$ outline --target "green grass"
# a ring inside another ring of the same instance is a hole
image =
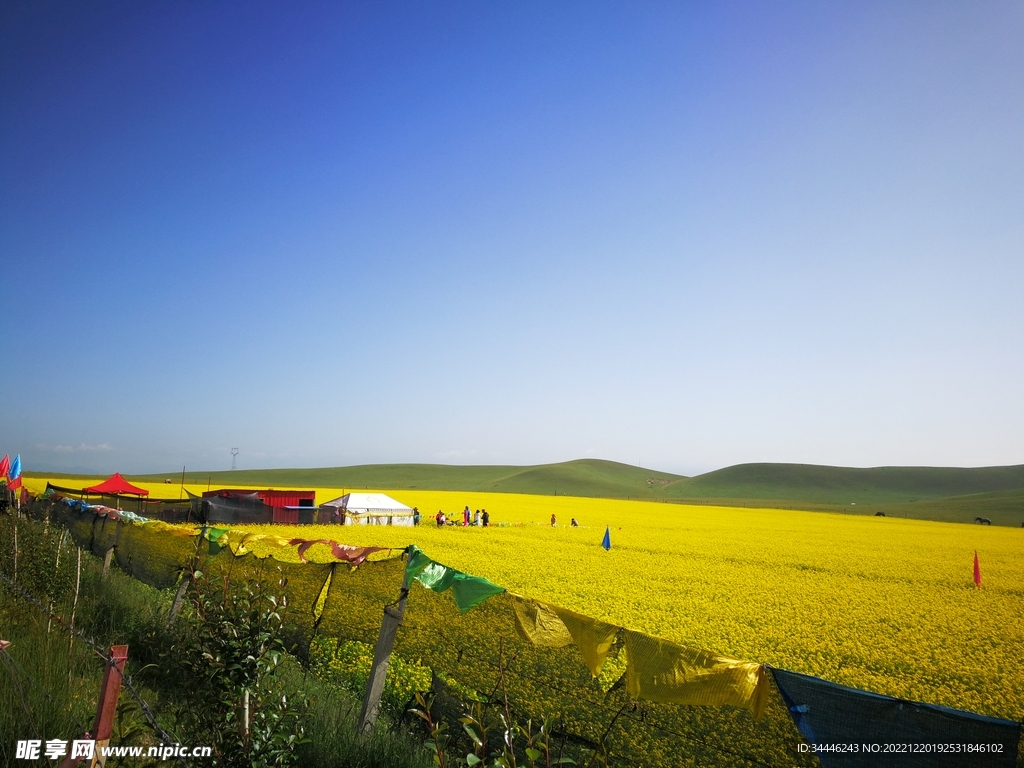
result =
[[[75,739],[92,724],[103,671],[102,663],[80,639],[70,644],[68,632],[47,621],[45,614],[0,582],[0,636],[13,644],[0,657],[0,765],[48,765],[47,761],[18,761],[13,752],[19,739]],[[105,647],[121,643],[129,645],[128,673],[164,728],[175,732],[173,721],[167,717],[169,700],[176,692],[165,685],[159,669],[167,640],[166,619],[173,590],[156,590],[113,567],[104,579],[101,559],[83,550],[76,627]],[[356,729],[361,697],[306,674],[297,661],[289,657],[281,668],[282,681],[290,692],[301,691],[312,701],[305,725],[308,741],[298,747],[299,764],[331,768],[427,768],[431,764],[422,745],[424,735],[391,722],[384,716],[370,738],[358,737]],[[47,602],[48,574],[67,571],[72,560],[77,571],[76,547],[57,525],[45,527],[41,522],[0,514],[0,553],[10,553],[15,523],[19,534],[19,586]],[[152,746],[158,743],[135,700],[123,688],[115,724],[113,744]],[[64,590],[51,606],[60,616],[70,617],[72,597]],[[14,559],[0,556],[0,572],[11,577]],[[158,764],[155,760],[137,759],[130,764],[143,768]],[[52,566],[59,545],[62,555],[59,569]]]
[[[742,464],[677,481],[665,488],[665,495],[678,498],[719,497],[798,500],[835,504],[892,504],[963,495],[1024,489],[1024,466],[967,468],[909,467],[850,468],[795,464]]]
[[[957,522],[973,523],[977,516],[990,519],[994,525],[1006,525],[1016,527],[1024,525],[1024,488],[1008,491],[1002,491],[941,498],[909,503],[886,505],[879,507],[889,515]]]

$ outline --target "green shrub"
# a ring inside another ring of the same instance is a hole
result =
[[[190,586],[190,611],[180,620],[171,646],[164,659],[167,667],[180,686],[172,706],[179,733],[187,735],[189,742],[213,747],[212,765],[232,768],[283,767],[297,764],[296,747],[305,739],[304,719],[309,702],[293,692],[291,697],[277,671],[287,656],[283,638],[283,614],[288,608],[282,593],[286,582],[268,583],[261,578],[209,581],[197,571]]]

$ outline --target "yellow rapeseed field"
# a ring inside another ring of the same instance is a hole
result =
[[[436,560],[487,578],[511,590],[648,633],[733,656],[819,676],[862,689],[1019,720],[1024,716],[1024,669],[1018,660],[1024,641],[1024,530],[848,515],[507,494],[394,491],[391,496],[424,512],[421,528],[361,526],[272,527],[277,534],[331,538],[348,544],[401,546],[414,542]],[[455,514],[468,504],[471,509],[487,508],[495,525],[490,528],[435,528],[431,515],[439,509]],[[972,580],[974,550],[979,552],[984,588],[976,590]],[[599,545],[606,525],[611,526],[612,550],[606,553]],[[550,514],[556,513],[558,527],[549,527]],[[568,527],[574,515],[582,527]]]
[[[1019,661],[1024,635],[1024,529],[805,512],[525,495],[420,491],[384,491],[408,505],[419,507],[425,519],[419,528],[363,526],[247,526],[251,530],[307,538],[330,538],[345,544],[402,547],[413,542],[438,561],[491,580],[511,590],[640,631],[725,654],[814,675],[862,689],[1018,720],[1024,717],[1024,669]],[[453,515],[466,506],[491,512],[492,528],[435,528],[432,517],[439,508]],[[984,588],[975,589],[972,579],[974,551],[978,551]],[[342,494],[340,489],[317,489],[317,502]],[[611,527],[612,551],[599,547],[606,525]],[[570,517],[579,519],[580,528],[569,528]],[[557,528],[548,524],[552,513],[557,514]],[[157,495],[169,486],[151,485]]]

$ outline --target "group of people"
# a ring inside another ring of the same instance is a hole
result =
[[[490,517],[486,509],[479,509],[471,512],[468,504],[461,513],[461,523],[462,527],[475,526],[489,527]],[[439,510],[434,517],[437,527],[456,526],[460,523],[456,515],[449,516],[443,510]],[[413,523],[418,526],[421,522],[421,514],[417,507],[413,507]],[[555,527],[557,523],[556,514],[552,513],[550,519],[550,526]],[[578,520],[574,516],[569,524],[574,528],[579,527]]]
[[[462,526],[467,527],[471,525],[476,526],[488,527],[490,522],[490,516],[486,509],[479,509],[471,513],[470,509],[467,504],[462,513]],[[450,518],[443,510],[439,510],[435,516],[434,515],[436,524],[439,528],[448,525],[458,525],[457,519],[453,514]],[[421,518],[418,508],[414,508],[413,513],[413,521],[415,525],[419,525]]]

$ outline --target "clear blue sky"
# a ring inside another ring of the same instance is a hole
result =
[[[860,465],[1010,465],[1024,462],[1024,8],[1020,2],[942,3],[313,3],[24,2],[0,10],[0,246],[2,293],[0,452],[21,453],[26,469],[138,472],[229,468],[234,446],[242,468],[392,462],[533,463],[597,456],[690,474],[750,460]]]

